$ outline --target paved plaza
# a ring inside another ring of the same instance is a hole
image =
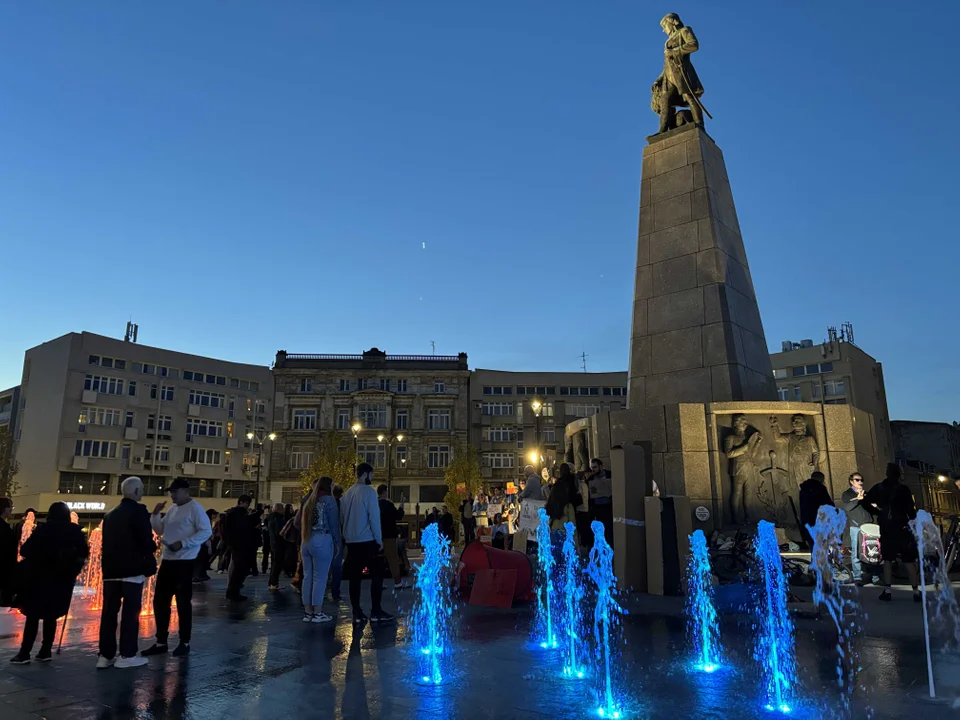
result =
[[[145,668],[94,670],[98,615],[76,605],[66,632],[62,654],[49,664],[8,665],[19,641],[22,618],[15,614],[0,615],[0,648],[4,659],[0,675],[0,719],[9,720],[32,718],[345,718],[351,720],[382,718],[589,718],[595,705],[591,682],[562,680],[557,658],[531,646],[528,636],[534,609],[495,610],[469,607],[458,610],[455,670],[445,685],[430,688],[417,683],[416,662],[403,624],[352,631],[348,606],[341,605],[336,625],[303,625],[298,597],[289,589],[269,594],[262,576],[246,581],[251,601],[235,608],[222,599],[224,581],[218,577],[196,590],[193,651],[189,659],[153,658]],[[757,679],[750,669],[750,632],[730,618],[722,627],[730,668],[708,676],[688,674],[684,661],[686,643],[681,599],[641,596],[623,625],[625,642],[618,670],[625,692],[625,718],[743,718],[767,716],[758,705]],[[924,700],[926,681],[920,610],[902,590],[888,607],[876,602],[874,588],[867,588],[863,603],[871,618],[859,643],[863,668],[853,716],[891,718],[922,717],[926,719],[956,717],[957,711]],[[836,711],[836,665],[829,620],[797,620],[797,649],[805,703],[796,708],[795,717],[829,717]],[[411,606],[414,590],[404,590],[384,607],[402,614]],[[153,628],[152,618],[143,618],[141,647],[146,647]]]

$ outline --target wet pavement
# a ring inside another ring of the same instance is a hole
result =
[[[62,654],[49,663],[12,666],[7,663],[19,643],[22,618],[15,614],[0,615],[0,720],[31,718],[345,718],[349,720],[384,718],[596,718],[593,679],[572,681],[561,678],[558,657],[529,643],[533,608],[498,610],[466,607],[458,608],[453,671],[442,686],[418,684],[417,659],[403,624],[352,631],[348,606],[342,605],[335,625],[303,625],[298,596],[290,588],[268,594],[263,576],[248,580],[249,602],[237,609],[222,599],[224,580],[218,577],[195,591],[193,652],[188,659],[152,658],[146,668],[95,670],[98,615],[76,603],[67,627]],[[728,666],[711,675],[689,673],[683,618],[641,612],[624,620],[624,642],[616,669],[625,718],[770,718],[759,702],[758,680],[751,668],[749,630],[734,617],[725,617],[722,630]],[[908,633],[892,637],[871,636],[869,623],[858,644],[862,666],[850,716],[885,718],[960,718],[960,710],[925,700],[927,681],[922,637]],[[838,699],[834,641],[829,618],[797,621],[797,651],[803,688],[790,716],[816,718],[843,716]],[[412,589],[384,602],[387,611],[405,613],[413,600]],[[920,608],[911,602],[896,602],[889,612],[895,617],[919,616]],[[153,626],[149,616],[141,624],[141,647],[148,647]]]

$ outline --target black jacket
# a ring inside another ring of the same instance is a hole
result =
[[[271,512],[266,521],[266,525],[269,536],[270,547],[274,550],[278,550],[283,542],[280,534],[287,521],[285,513]]]
[[[30,537],[20,548],[20,553],[23,558],[17,604],[25,615],[43,618],[61,618],[69,611],[75,582],[89,554],[86,539],[78,526],[68,521],[53,524],[49,522],[39,525]]]
[[[823,483],[811,478],[802,483],[799,488],[800,519],[803,527],[816,525],[818,509],[825,504],[834,508],[834,503]]]
[[[233,552],[248,550],[255,548],[254,541],[254,526],[247,509],[238,505],[231,508],[224,514],[222,536],[227,545]]]
[[[18,540],[14,528],[5,521],[0,519],[0,607],[9,607],[14,589],[17,560]]]
[[[117,506],[104,515],[102,530],[102,576],[106,579],[114,579],[137,576],[142,574],[151,575],[157,570],[153,557],[156,550],[149,514],[145,506],[131,499],[123,498]]]
[[[387,539],[396,539],[398,536],[397,522],[403,519],[404,511],[396,507],[392,502],[384,498],[378,500],[380,513],[382,538]]]
[[[874,517],[868,504],[865,497],[861,500],[857,498],[857,492],[851,487],[844,491],[841,496],[841,507],[846,513],[850,526],[857,527],[863,524],[874,522]]]

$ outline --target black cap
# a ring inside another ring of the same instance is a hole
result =
[[[165,492],[169,492],[173,490],[182,489],[189,489],[190,485],[188,479],[182,478],[176,478],[165,490]]]

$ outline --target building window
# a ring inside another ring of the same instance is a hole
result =
[[[62,472],[59,475],[58,492],[62,494],[107,494],[108,490],[110,475],[101,473],[84,473]]]
[[[290,454],[290,468],[296,470],[304,470],[310,467],[313,461],[313,452],[297,451]]]
[[[419,503],[443,503],[448,489],[446,485],[421,485],[419,489]]]
[[[489,426],[483,428],[483,440],[494,442],[515,442],[517,436],[515,427],[509,426]]]
[[[255,493],[257,483],[253,481],[246,481],[224,480],[221,485],[221,497],[239,498],[242,494],[251,496]]]
[[[357,390],[364,390],[370,387],[370,381],[367,379],[361,378],[357,380]]]
[[[428,412],[428,430],[450,430],[451,415],[450,410],[429,409]]]
[[[819,368],[820,366],[820,372],[822,373],[833,372],[833,362],[821,362]],[[875,375],[876,373],[876,368],[873,368]]]
[[[189,394],[189,404],[215,408],[221,408],[225,407],[226,395],[205,391],[191,390]]]
[[[304,393],[312,393],[312,379],[308,378],[301,378],[299,388],[299,392]]]
[[[547,427],[541,428],[541,438],[542,442],[547,443],[556,443],[556,431],[555,427]]]
[[[357,454],[361,461],[368,463],[376,468],[383,468],[386,464],[386,446],[383,444],[363,444],[357,446]]]
[[[174,398],[174,388],[171,386],[162,386],[161,391],[161,401],[171,402]],[[154,384],[151,385],[150,396],[151,399],[157,399],[158,386]]]
[[[214,497],[214,480],[188,478],[190,493],[192,497]]]
[[[359,406],[359,421],[364,428],[386,428],[386,404],[365,404]]]
[[[513,468],[515,465],[515,457],[513,453],[493,452],[495,453],[484,453],[482,458],[484,466],[495,468]]]
[[[438,446],[428,446],[428,468],[445,468],[449,465],[450,457],[450,449],[448,445],[442,445]]]
[[[210,421],[203,419],[190,418],[187,420],[186,435],[186,440],[191,442],[194,436],[211,437],[223,437],[223,423],[218,421]]]
[[[217,449],[201,448],[191,448],[189,447],[184,449],[184,457],[183,462],[189,462],[198,464],[217,465],[221,464],[221,451]]]
[[[99,440],[77,439],[75,446],[75,456],[99,458],[117,458],[117,447],[118,443],[114,441]]]
[[[482,415],[505,416],[512,416],[514,413],[514,404],[510,402],[490,402],[482,404],[481,409]]]
[[[125,469],[130,467],[130,463],[132,450],[132,446],[128,443],[124,443],[121,448],[121,467]]]
[[[821,399],[821,387],[819,383],[814,383],[812,386],[812,398],[816,400]]]
[[[580,417],[590,417],[600,412],[600,406],[592,404],[567,404],[566,414],[569,416]]]
[[[517,430],[517,449],[523,449],[525,440],[524,437],[524,430],[522,427]]]
[[[95,355],[89,355],[89,364],[96,365],[103,367],[124,370],[126,366],[126,361],[122,359],[118,359],[110,357],[106,357]]]
[[[317,424],[317,411],[314,409],[298,409],[293,411],[293,430],[316,430]]]
[[[125,417],[125,428],[133,428],[135,423],[135,411],[127,411]]]
[[[517,395],[538,395],[542,396],[547,395],[556,395],[556,388],[551,386],[517,386]]]
[[[793,377],[798,377],[803,376],[807,373],[805,367],[793,367],[791,370]]]
[[[602,387],[602,395],[607,396],[621,397],[626,396],[626,388],[622,387]]]
[[[540,413],[541,417],[554,417],[554,402],[546,402],[542,404]]]
[[[169,446],[157,445],[157,454],[155,459],[153,455],[153,445],[145,445],[144,458],[145,462],[168,463],[169,461]]]
[[[122,395],[126,387],[124,381],[119,378],[108,377],[92,375],[85,375],[84,389],[110,395]]]
[[[389,391],[391,383],[389,378],[379,378],[379,389],[382,391]]]
[[[339,392],[350,392],[350,381],[347,379],[339,379]]]
[[[784,386],[777,388],[778,398],[781,401],[785,402],[789,400],[790,391],[788,387]]]
[[[824,383],[824,392],[827,397],[836,396],[845,394],[844,380],[829,380]]]
[[[779,369],[774,369],[774,377],[777,379],[785,379],[787,376],[787,371],[784,367]]]
[[[234,418],[235,416],[236,396],[230,396],[228,404],[228,418]]]
[[[513,394],[513,390],[512,386],[484,386],[482,391],[484,395],[509,395]]]
[[[407,392],[407,379],[398,379],[396,382],[396,392],[403,393]]]
[[[802,388],[798,384],[793,387],[793,396],[794,400],[798,401],[802,401]]]
[[[266,401],[258,400],[255,405],[256,414],[261,415],[266,414]],[[219,406],[222,407],[222,404]]]
[[[600,393],[600,387],[566,387],[562,386],[560,389],[560,396],[598,396]]]
[[[826,400],[824,404],[839,405],[843,405],[847,404],[847,400],[845,398],[836,399]]]
[[[84,407],[80,412],[78,432],[85,432],[85,425],[116,426],[120,426],[120,409],[114,409],[90,407]]]
[[[435,380],[434,389],[434,393],[445,393],[445,385],[444,381],[440,380]]]
[[[350,410],[342,408],[337,410],[337,430],[347,430],[351,429]]]
[[[230,378],[230,387],[246,390],[253,392],[258,392],[259,388],[259,382],[250,380]],[[217,384],[223,384],[222,382]]]
[[[406,468],[407,456],[407,447],[403,445],[399,445],[396,449],[396,462],[398,467],[402,468]]]
[[[132,380],[128,384],[128,396],[135,397],[137,394],[137,382]]]
[[[395,429],[400,430],[404,430],[408,429],[409,410],[405,409],[399,409],[396,411],[395,422]]]
[[[160,432],[171,432],[172,428],[172,416],[165,415],[161,415],[158,424],[156,420],[156,416],[153,414],[148,414],[147,429],[150,430],[157,430]]]

